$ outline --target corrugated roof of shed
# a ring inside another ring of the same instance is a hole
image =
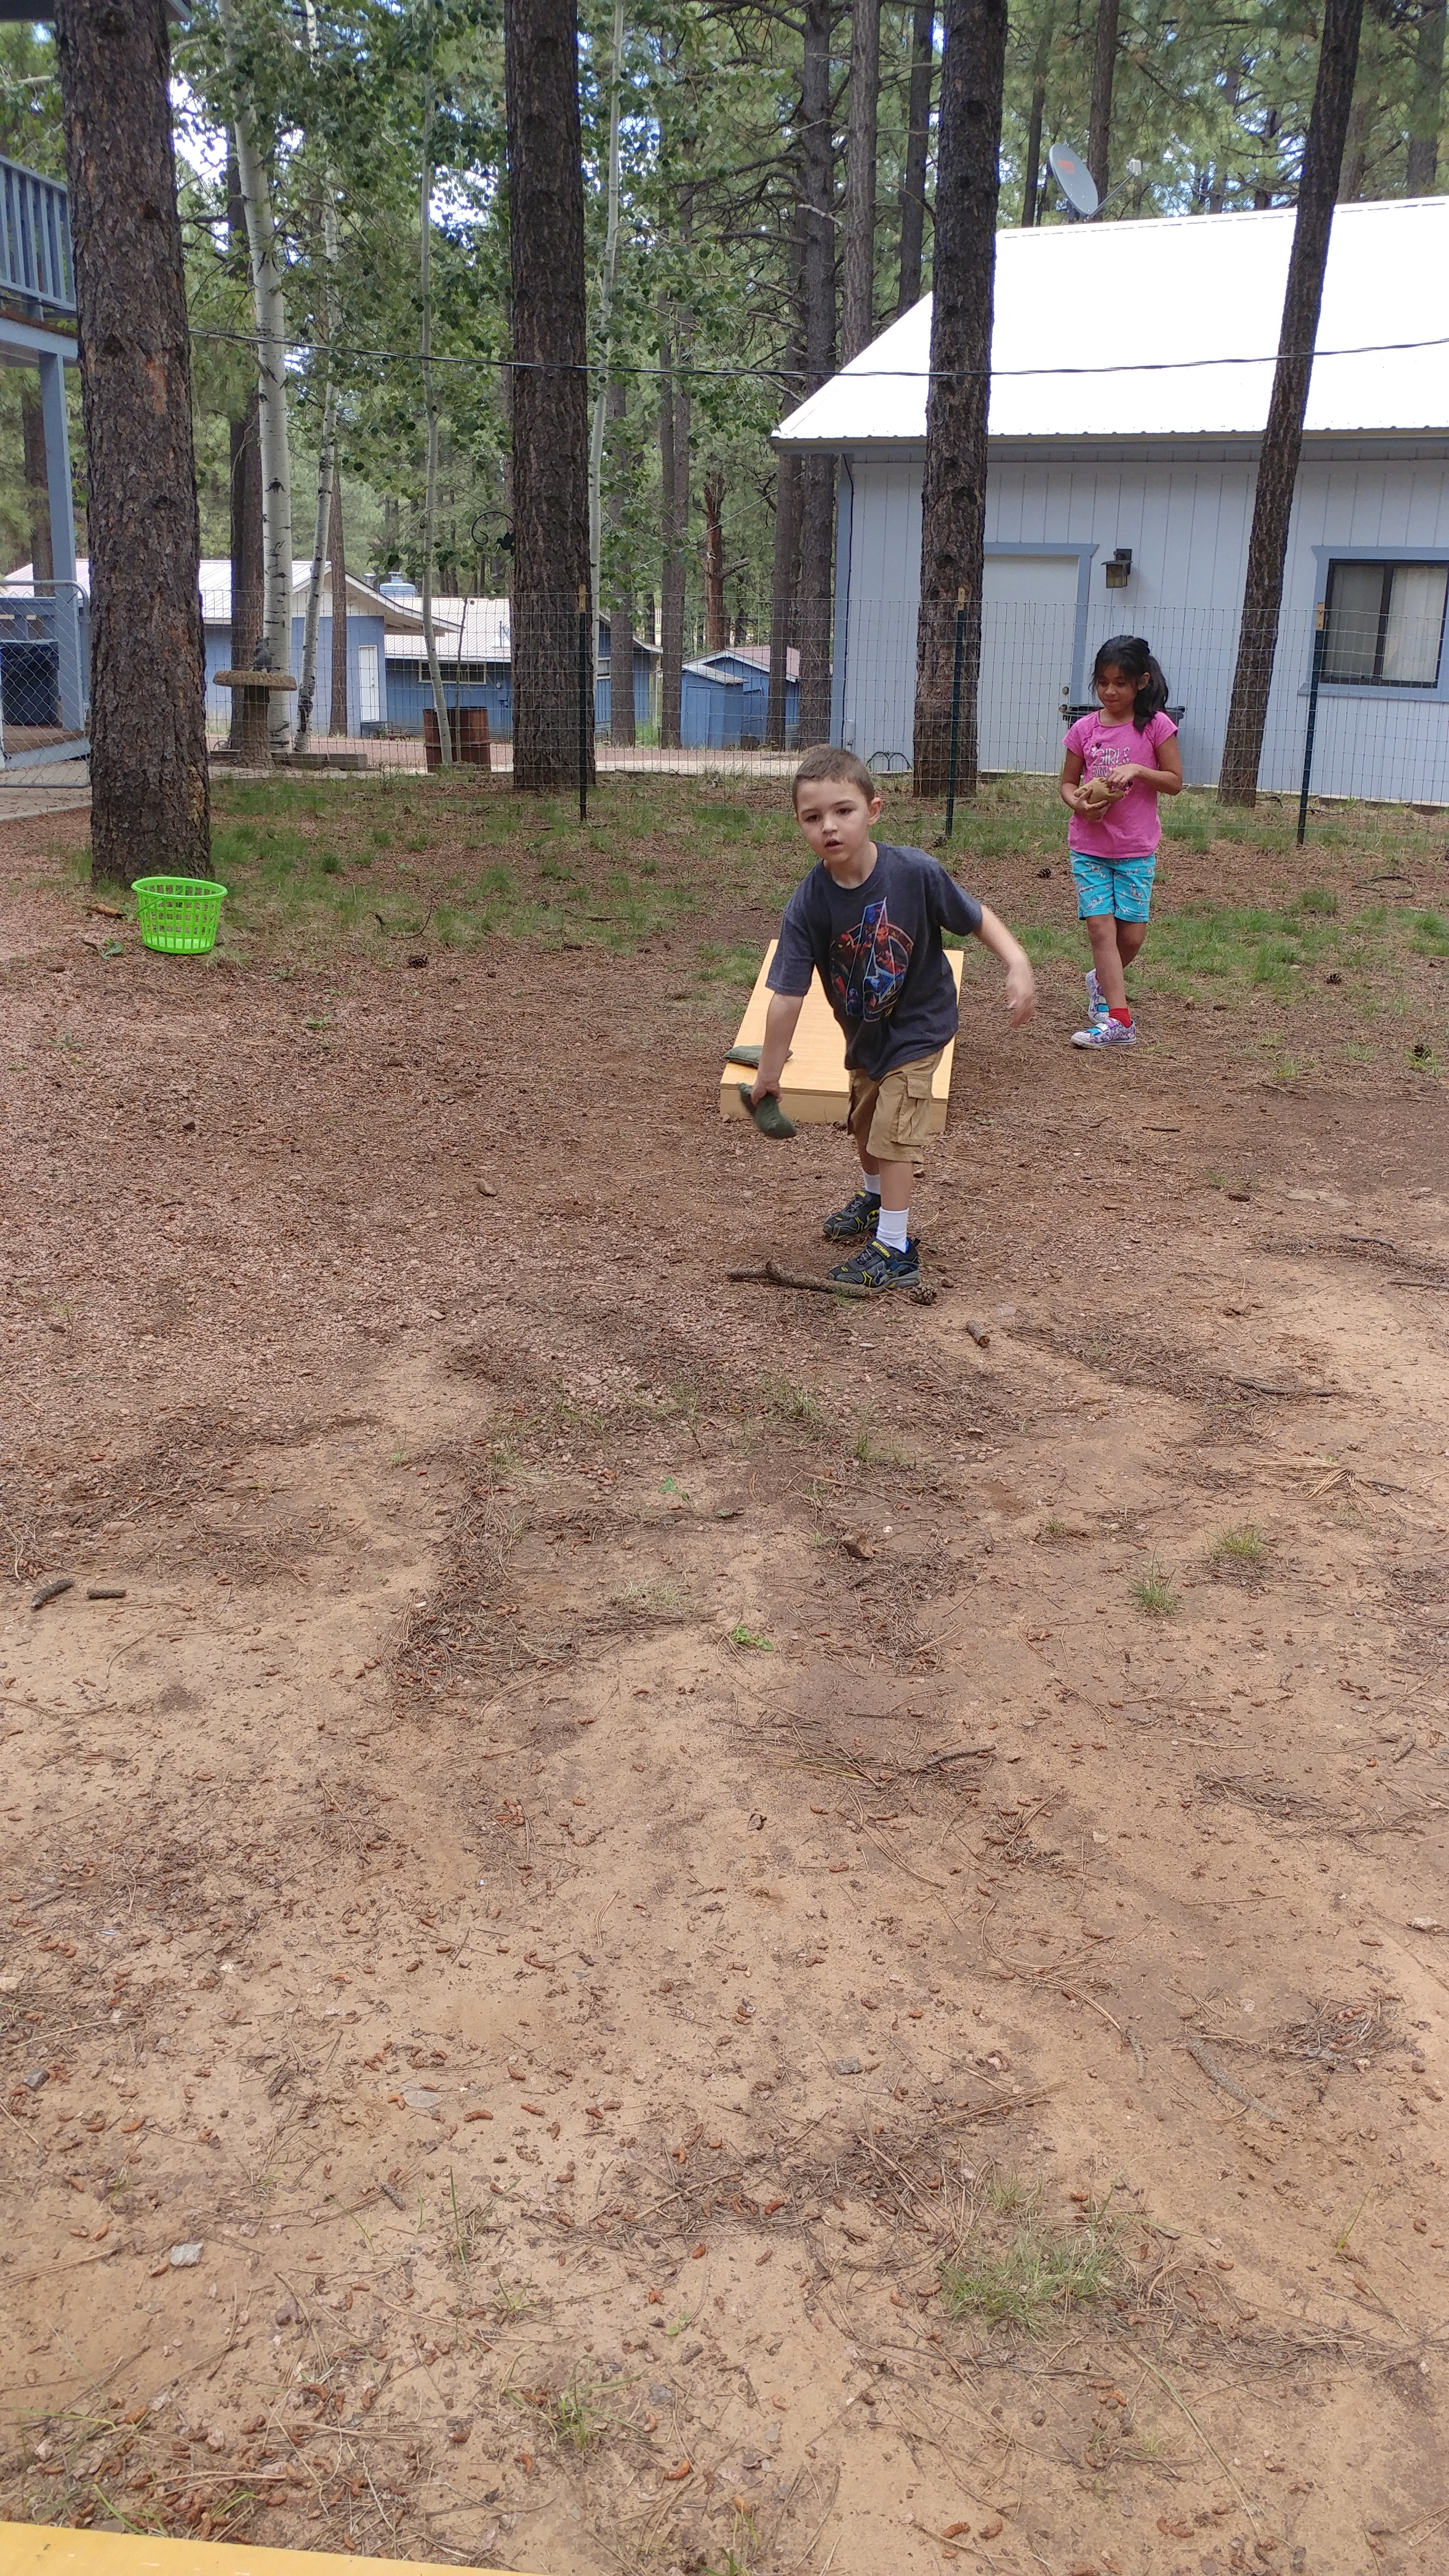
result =
[[[998,233],[990,434],[997,439],[1258,436],[1267,416],[1295,214],[1289,209],[1094,225],[1081,223]],[[1393,350],[1384,343],[1429,341],[1443,325],[1442,281],[1449,273],[1449,197],[1341,205],[1335,214],[1306,425],[1309,433],[1449,430],[1449,344]],[[927,297],[784,421],[776,437],[787,445],[843,447],[919,444],[924,440],[931,314]],[[1110,372],[1064,373],[1059,370],[1114,370],[1139,349],[1151,363]]]

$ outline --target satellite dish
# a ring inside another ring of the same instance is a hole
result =
[[[1096,185],[1086,165],[1066,145],[1054,144],[1048,154],[1049,167],[1072,213],[1080,219],[1091,219],[1098,211],[1100,200]]]

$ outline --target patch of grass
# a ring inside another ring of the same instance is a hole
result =
[[[533,2284],[524,2282],[509,2282],[500,2272],[491,2302],[494,2313],[502,2323],[515,2323],[538,2310],[542,2302]]]
[[[729,1633],[728,1642],[745,1649],[766,1653],[776,1651],[773,1641],[763,1633],[752,1630],[744,1621],[740,1621]]]
[[[1449,922],[1440,912],[1430,911],[1414,916],[1411,927],[1410,945],[1416,954],[1439,957],[1449,955]]]
[[[705,944],[698,951],[697,980],[707,986],[724,986],[749,989],[753,986],[759,967],[759,951],[737,943],[727,947]]]
[[[540,2408],[560,2444],[581,2454],[595,2448],[606,2439],[625,2430],[625,2421],[613,2403],[614,2391],[605,2383],[592,2380],[575,2373],[561,2388],[544,2394]]]
[[[1180,1606],[1179,1596],[1175,1593],[1165,1572],[1154,1558],[1145,1574],[1137,1578],[1129,1587],[1130,1597],[1141,1612],[1148,1617],[1165,1618],[1174,1614]]]
[[[682,1586],[664,1581],[650,1584],[627,1586],[614,1595],[614,1605],[640,1621],[675,1625],[691,1616],[690,1596]]]
[[[1296,909],[1301,913],[1320,918],[1331,918],[1337,915],[1339,908],[1339,896],[1329,888],[1313,887],[1303,890],[1296,899]]]
[[[1252,1523],[1229,1527],[1218,1535],[1209,1552],[1210,1561],[1231,1570],[1257,1569],[1265,1562],[1268,1554],[1268,1543],[1262,1532]]]
[[[762,1393],[769,1410],[783,1420],[817,1432],[825,1428],[825,1415],[818,1397],[810,1388],[796,1383],[783,1375],[765,1375],[761,1381]]]
[[[1032,2333],[1059,2326],[1073,2308],[1088,2307],[1113,2292],[1125,2276],[1117,2247],[1117,2224],[1104,2210],[1090,2212],[1074,2227],[1057,2227],[1033,2215],[1008,2234],[1003,2222],[1012,2212],[999,2212],[996,2226],[978,2226],[960,2253],[940,2267],[940,2288],[948,2312],[953,2318],[974,2317],[991,2326],[1013,2326]]]

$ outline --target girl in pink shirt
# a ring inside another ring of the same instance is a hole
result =
[[[1131,1046],[1136,1036],[1126,994],[1124,969],[1137,955],[1146,936],[1156,852],[1161,835],[1157,796],[1179,794],[1184,782],[1174,723],[1165,712],[1168,684],[1145,639],[1123,635],[1108,639],[1096,656],[1092,679],[1102,712],[1080,718],[1068,731],[1059,793],[1071,816],[1069,847],[1080,917],[1087,925],[1094,963],[1087,976],[1088,1026],[1072,1035],[1074,1047]]]

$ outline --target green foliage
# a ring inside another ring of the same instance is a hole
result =
[[[1134,1581],[1129,1588],[1131,1598],[1145,1616],[1160,1619],[1173,1615],[1180,1606],[1180,1601],[1163,1569],[1153,1560],[1145,1574]]]
[[[1118,2224],[1105,2207],[1089,2211],[1074,2226],[1056,2226],[1039,2216],[1035,2192],[996,2186],[981,2197],[963,2248],[940,2268],[940,2288],[947,2311],[953,2318],[974,2318],[990,2326],[1016,2327],[1031,2332],[1060,2327],[1072,2309],[1091,2305],[1119,2287],[1125,2274],[1117,2245]],[[1024,2210],[1025,2215],[1015,2227],[1008,2223]]]

